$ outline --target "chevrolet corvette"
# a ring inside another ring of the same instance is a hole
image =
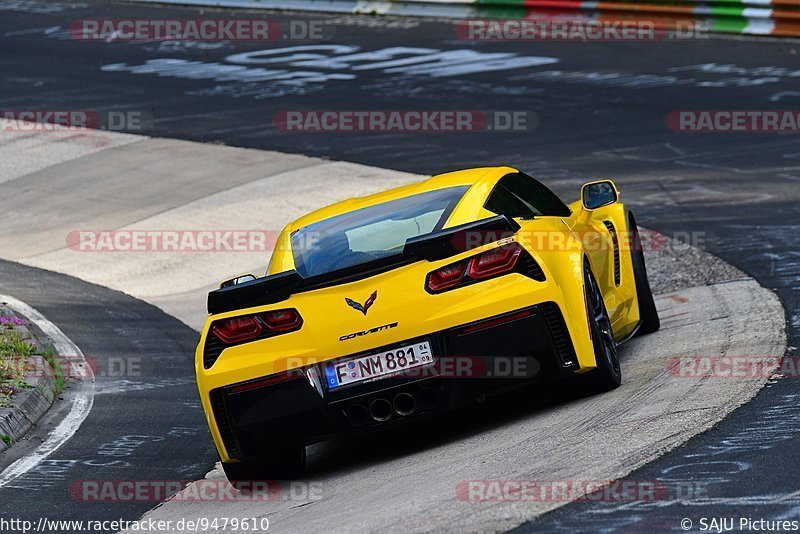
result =
[[[227,477],[233,482],[296,477],[305,465],[305,446],[338,435],[365,434],[441,415],[490,394],[561,380],[589,396],[618,388],[622,378],[617,346],[634,335],[657,331],[660,324],[647,276],[640,236],[633,214],[620,202],[617,187],[608,179],[583,184],[579,200],[567,205],[539,181],[512,167],[490,167],[448,172],[413,185],[346,201],[315,211],[289,224],[278,237],[265,276],[243,275],[227,280],[208,295],[208,315],[196,352],[196,378],[206,418]]]

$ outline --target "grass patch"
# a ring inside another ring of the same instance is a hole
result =
[[[41,348],[37,353],[43,357],[50,365],[54,371],[54,381],[55,395],[62,393],[65,385],[65,379],[61,361],[57,356],[52,346],[46,346],[48,347]]]
[[[27,359],[34,353],[35,347],[21,338],[18,332],[8,325],[3,325],[0,329],[0,405],[7,405],[11,396],[19,389],[27,385],[24,380],[27,367]]]
[[[15,326],[25,326],[26,322],[15,317],[0,316],[0,408],[13,408],[13,398],[20,390],[33,387],[24,379],[28,376],[44,373],[45,369],[32,368],[28,360],[32,356],[37,355],[42,357],[53,369],[54,395],[58,396],[63,390],[65,386],[65,378],[60,359],[52,346],[41,347],[35,342],[31,343],[22,338]],[[0,439],[7,446],[11,446],[12,440],[10,435],[0,434]],[[50,371],[45,372],[50,375]]]
[[[65,379],[61,363],[54,350],[51,346],[45,347],[38,347],[24,340],[13,327],[13,323],[5,322],[0,325],[0,407],[11,407],[11,398],[18,390],[32,387],[24,381],[26,373],[33,370],[29,369],[28,360],[31,355],[41,355],[50,365],[54,371],[54,386],[56,396],[63,391],[65,384]]]

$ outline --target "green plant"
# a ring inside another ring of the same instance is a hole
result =
[[[54,373],[54,391],[57,396],[62,392],[65,386],[65,377],[62,364],[51,345],[39,347],[24,340],[17,331],[7,325],[0,329],[0,407],[10,407],[10,399],[17,390],[31,387],[25,380],[25,374],[28,367],[28,358],[33,355],[38,355],[45,359],[52,368]]]
[[[5,446],[10,446],[12,441],[12,438],[8,435],[2,434],[4,435],[0,435],[0,439],[7,445]]]
[[[1,395],[0,403],[6,404],[15,391],[20,388],[29,387],[24,381],[28,358],[34,353],[36,347],[22,339],[18,332],[10,328],[3,328],[0,332],[0,391]]]
[[[49,345],[48,346],[39,348],[38,354],[40,355],[50,364],[54,371],[54,380],[55,394],[58,395],[63,391],[65,384],[65,378],[61,361],[57,356],[53,347]]]

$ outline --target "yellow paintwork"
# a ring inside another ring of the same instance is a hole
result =
[[[595,365],[583,291],[583,260],[587,256],[603,293],[616,337],[621,339],[633,332],[640,320],[629,248],[621,245],[621,285],[616,287],[614,281],[612,248],[604,220],[612,220],[623,242],[627,231],[627,211],[619,202],[591,211],[584,209],[579,200],[571,205],[571,217],[541,217],[531,220],[516,220],[522,227],[513,239],[525,246],[544,271],[547,281],[538,282],[519,274],[510,274],[435,295],[428,294],[423,287],[426,275],[435,269],[496,246],[491,244],[439,261],[419,261],[363,280],[295,294],[283,302],[208,316],[196,354],[197,382],[208,424],[222,460],[229,461],[211,411],[209,392],[216,388],[387,345],[547,301],[556,302],[561,309],[572,339],[582,372],[593,369]],[[440,175],[419,183],[335,204],[309,214],[287,225],[279,237],[267,273],[272,274],[295,269],[288,239],[293,231],[323,219],[398,198],[432,190],[461,185],[470,186],[448,220],[445,228],[493,216],[483,206],[496,181],[517,170],[510,167],[493,167],[458,171]],[[305,321],[302,330],[226,348],[211,369],[203,369],[202,349],[211,322],[218,319],[287,307],[296,308]],[[379,297],[366,316],[345,304],[345,296],[362,303],[376,289]],[[342,341],[340,336],[396,322],[397,327]],[[598,238],[605,246],[597,246]]]

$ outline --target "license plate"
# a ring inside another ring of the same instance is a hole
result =
[[[382,352],[326,365],[326,378],[329,389],[335,388],[355,383],[396,375],[410,369],[433,363],[433,357],[428,340]]]

